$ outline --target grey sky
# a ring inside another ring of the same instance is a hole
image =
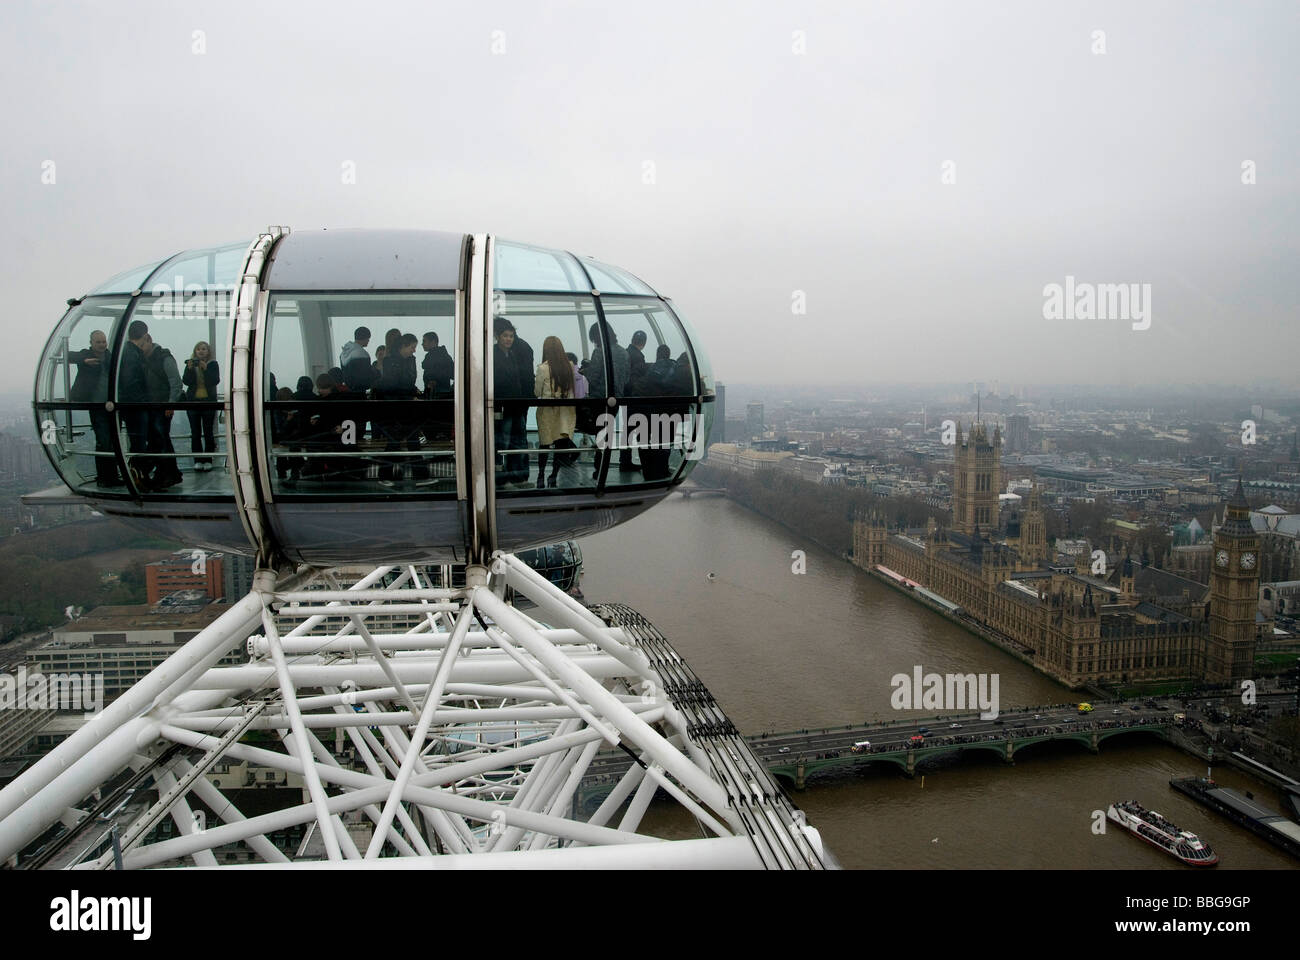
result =
[[[1293,3],[656,3],[121,3],[0,6],[2,267],[8,308],[0,367],[7,389],[27,389],[41,347],[67,300],[118,272],[183,249],[250,237],[266,225],[422,227],[487,232],[593,255],[628,268],[674,298],[699,329],[720,380],[759,383],[963,380],[1052,383],[1296,380],[1300,344],[1294,291],[1300,232],[1296,110],[1300,9]],[[1084,283],[1151,283],[1151,329],[1136,332],[1127,320],[1044,320],[1042,287],[1071,276]],[[807,314],[791,314],[793,291],[806,292]],[[357,183],[341,184],[342,162],[355,161]],[[1242,185],[1242,161],[1254,161],[1257,183]],[[40,182],[45,160],[56,161],[56,184]],[[192,53],[193,30],[205,30],[206,54]],[[940,183],[945,161],[955,163],[956,184]],[[1093,54],[1093,30],[1104,30],[1105,55]],[[503,31],[505,53],[493,54],[494,31]]]

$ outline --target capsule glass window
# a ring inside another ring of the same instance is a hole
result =
[[[109,409],[109,383],[113,359],[110,349],[117,326],[130,302],[126,297],[89,299],[69,310],[48,343],[38,369],[36,396],[41,440],[58,474],[74,490],[90,488],[109,492],[122,487],[114,450],[114,433],[120,428],[115,413]]]
[[[497,240],[494,244],[493,282],[495,289],[505,291],[590,291],[591,285],[586,274],[572,255],[567,252],[507,241]]]
[[[594,488],[596,480],[596,458],[593,443],[597,415],[605,409],[605,378],[597,313],[592,295],[538,295],[502,294],[496,299],[490,358],[496,482],[498,490],[523,489],[573,490]]]
[[[264,384],[268,467],[276,495],[456,495],[454,408],[456,339],[454,295],[447,292],[404,294],[277,294],[270,302]]]
[[[594,288],[604,294],[631,294],[655,296],[655,291],[638,278],[621,268],[584,258],[582,262],[592,282]]]

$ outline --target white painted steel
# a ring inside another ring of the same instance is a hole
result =
[[[129,765],[154,764],[171,745],[167,769],[155,768],[148,790],[164,794],[138,821],[123,858],[127,867],[228,863],[234,844],[273,867],[305,866],[306,845],[272,843],[274,834],[313,825],[330,867],[380,868],[548,864],[558,867],[753,867],[792,859],[788,825],[769,810],[741,815],[734,804],[752,801],[714,771],[736,780],[745,770],[685,736],[689,724],[629,627],[611,627],[511,556],[497,554],[491,571],[475,567],[465,588],[429,588],[416,568],[377,567],[346,588],[337,572],[305,572],[276,584],[270,571],[259,571],[250,594],[0,794],[0,855],[19,853],[68,809],[91,804],[86,795]],[[658,792],[678,803],[716,839],[668,843],[637,832],[650,800]],[[289,786],[284,808],[247,818],[210,778],[238,774]],[[152,842],[141,832],[164,815],[174,819],[179,836]],[[627,743],[636,761],[612,784],[604,771],[623,769],[606,750]],[[252,659],[247,665],[216,667],[216,661],[241,642]],[[81,867],[112,867],[111,855],[92,841]],[[501,596],[507,585],[536,605],[530,612],[510,605]],[[579,801],[593,790],[609,792],[590,818]],[[206,829],[193,829],[195,803],[214,812]],[[268,746],[238,741],[257,729],[274,734]]]

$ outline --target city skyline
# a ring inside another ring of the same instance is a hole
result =
[[[142,5],[125,34],[109,9],[88,5],[4,8],[3,76],[42,95],[7,103],[3,210],[5,269],[12,311],[3,380],[25,383],[67,297],[80,296],[109,276],[189,247],[249,238],[274,221],[299,229],[385,226],[485,230],[633,265],[654,288],[671,291],[731,380],[773,383],[930,377],[1052,381],[1286,383],[1300,345],[1286,274],[1297,253],[1293,73],[1285,66],[1300,29],[1294,7],[1263,2],[1228,18],[1186,5],[1094,5],[1085,12],[1013,3],[1000,18],[957,3],[919,9],[749,9],[739,21],[725,7],[608,11],[585,3],[544,11],[520,3],[473,11],[395,7],[359,22],[322,3],[310,21],[276,8],[254,34],[239,29],[237,11]],[[661,54],[630,68],[607,30]],[[479,117],[487,134],[469,143],[448,135],[463,116]],[[1054,314],[1051,289],[1067,299]]]

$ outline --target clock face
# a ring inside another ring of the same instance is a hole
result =
[[[1250,570],[1255,566],[1256,560],[1256,555],[1252,552],[1247,552],[1242,554],[1240,561],[1241,569]]]
[[[1226,567],[1229,562],[1229,555],[1227,551],[1220,549],[1216,555],[1216,562],[1221,567]]]

